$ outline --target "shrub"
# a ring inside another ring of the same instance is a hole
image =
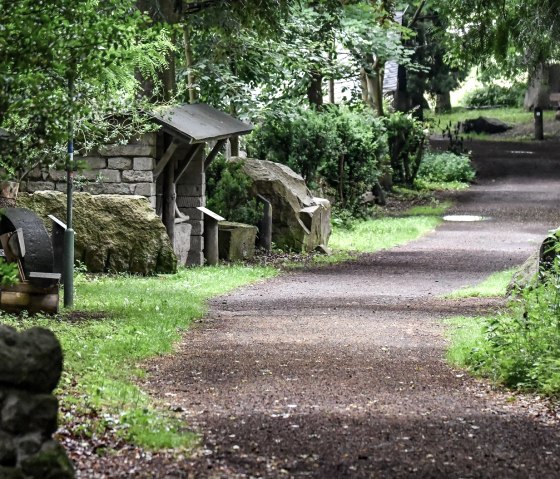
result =
[[[231,221],[257,225],[262,216],[262,206],[250,195],[251,179],[242,171],[243,161],[227,162],[222,155],[216,158],[207,171],[207,204],[208,208],[226,218],[226,220]]]
[[[450,152],[445,152],[439,153],[429,152],[425,154],[418,171],[418,179],[431,182],[469,182],[473,180],[475,176],[475,171],[468,156],[463,154],[457,154]]]
[[[389,148],[389,153],[393,177],[393,181],[397,184],[411,186],[415,179],[422,160],[425,139],[424,124],[410,115],[397,112],[386,118],[386,124]]]
[[[344,107],[328,106],[321,111],[311,110],[298,110],[290,114],[265,118],[262,124],[256,129],[248,140],[248,148],[250,156],[285,164],[301,175],[312,189],[321,189],[322,193],[335,198],[339,205],[347,209],[356,210],[359,204],[361,195],[377,182],[377,177],[387,158],[387,143],[383,121],[364,111],[353,111]]]
[[[474,90],[465,96],[464,100],[466,107],[480,107],[489,106],[512,107],[521,107],[523,104],[523,98],[526,87],[520,84],[515,84],[510,87],[506,87],[495,84],[487,84]]]

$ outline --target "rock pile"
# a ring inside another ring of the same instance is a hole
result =
[[[61,445],[51,438],[57,428],[58,402],[52,392],[58,383],[62,370],[62,351],[58,341],[51,331],[41,328],[32,328],[21,333],[10,327],[0,325],[0,479],[66,479],[75,478],[72,465]]]

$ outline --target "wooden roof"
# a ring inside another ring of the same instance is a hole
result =
[[[205,104],[184,104],[179,106],[169,107],[165,107],[151,113],[155,121],[162,125],[164,131],[172,135],[186,140],[190,143],[200,143],[215,140],[226,139],[233,136],[238,136],[247,134],[251,132],[253,128],[252,124],[245,123],[225,113]]]

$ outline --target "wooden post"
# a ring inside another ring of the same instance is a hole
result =
[[[543,140],[544,138],[543,114],[543,110],[539,107],[535,107],[534,110],[534,120],[535,136],[535,140]]]
[[[208,209],[204,207],[198,207],[196,208],[204,214],[204,256],[206,260],[206,264],[212,266],[217,265],[219,261],[219,233],[218,222],[224,220],[224,218]]]
[[[53,273],[58,273],[62,275],[61,282],[64,285],[63,265],[64,243],[64,239],[66,228],[66,224],[65,224],[53,215],[48,215],[48,218],[52,221],[51,239],[53,250]]]
[[[257,200],[263,204],[263,215],[261,220],[258,226],[259,229],[258,234],[258,245],[267,251],[271,251],[272,237],[272,209],[271,202],[262,196],[257,194]]]
[[[162,218],[172,245],[174,243],[175,210],[176,204],[175,173],[176,160],[170,160],[165,171],[164,186],[163,194],[164,193],[162,214]]]

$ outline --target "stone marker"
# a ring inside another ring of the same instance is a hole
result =
[[[52,332],[42,328],[32,328],[21,333],[8,326],[0,325],[0,479],[71,479],[75,477],[73,467],[62,446],[52,439],[52,434],[56,431],[58,414],[58,401],[52,393],[61,376],[63,359],[60,344]]]

